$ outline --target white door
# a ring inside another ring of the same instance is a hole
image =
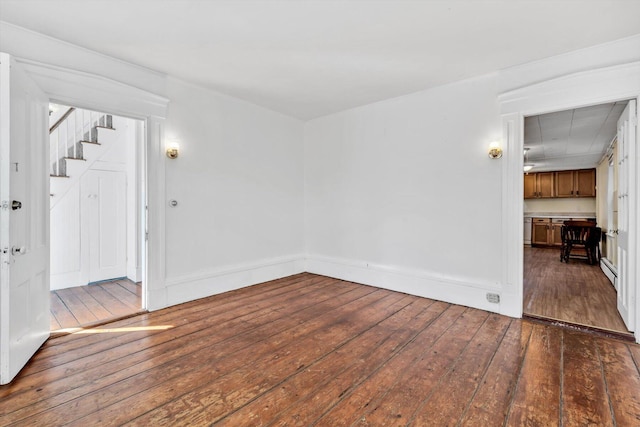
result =
[[[49,222],[48,141],[48,98],[9,55],[0,52],[0,202],[0,246],[1,256],[0,279],[0,384],[6,384],[12,380],[48,337],[50,328],[49,297]]]
[[[631,220],[636,214],[637,189],[635,185],[636,128],[637,124],[636,111],[636,102],[631,99],[618,122],[618,227],[618,237],[617,241],[618,247],[618,275],[619,285],[617,291],[617,307],[627,327],[632,332],[635,328],[635,297],[637,284],[635,284],[637,255],[633,253],[635,242],[631,241],[634,237],[629,228]]]
[[[81,197],[87,202],[82,204],[84,212],[80,213],[87,219],[81,223],[87,227],[83,232],[88,249],[89,282],[94,282],[125,277],[127,257],[126,224],[127,215],[126,206],[126,172],[118,171],[90,170],[83,175],[81,183]]]

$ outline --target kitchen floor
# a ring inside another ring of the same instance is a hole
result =
[[[571,259],[568,263],[560,262],[559,248],[546,248],[524,247],[524,314],[533,317],[560,321],[613,332],[633,337],[632,333],[628,331],[617,310],[616,291],[598,265],[589,265],[585,260]]]

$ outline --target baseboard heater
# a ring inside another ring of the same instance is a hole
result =
[[[611,282],[617,290],[617,268],[606,258],[601,258],[600,266],[605,275]]]

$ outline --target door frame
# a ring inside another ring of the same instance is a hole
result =
[[[602,68],[567,75],[503,93],[498,98],[502,120],[504,160],[502,164],[502,216],[503,220],[502,235],[502,273],[505,307],[503,314],[522,318],[523,306],[523,202],[523,181],[524,117],[600,104],[631,99],[640,100],[640,61],[622,65]],[[636,259],[640,251],[639,236],[638,199],[630,212],[631,259]],[[629,276],[630,283],[636,283],[636,311],[635,322],[636,342],[640,343],[640,287],[637,267]],[[640,175],[636,170],[636,176],[632,178],[640,189]]]
[[[20,58],[16,58],[28,74],[42,89],[52,102],[103,112],[144,121],[144,131],[142,173],[145,197],[142,228],[146,238],[142,248],[142,270],[143,282],[142,305],[148,310],[163,308],[167,304],[165,264],[165,170],[163,142],[164,134],[164,121],[169,100],[163,97],[111,79],[88,73]]]

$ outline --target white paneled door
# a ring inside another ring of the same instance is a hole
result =
[[[9,55],[0,52],[0,202],[0,246],[1,256],[0,279],[0,385],[10,382],[49,336],[49,213],[48,148],[48,99],[42,91],[12,59]]]
[[[630,100],[618,122],[618,160],[618,237],[617,241],[618,247],[618,275],[619,285],[617,289],[617,303],[618,309],[628,329],[634,331],[636,325],[635,318],[635,301],[637,284],[635,282],[637,263],[637,256],[634,252],[636,234],[630,233],[630,227],[631,219],[636,218],[637,189],[635,180],[637,163],[635,159],[637,150],[636,131],[637,124],[635,100]]]
[[[127,249],[126,218],[126,173],[121,171],[89,170],[83,176],[81,180],[81,196],[86,202],[81,204],[83,211],[81,215],[86,219],[81,222],[86,229],[82,229],[83,243],[89,250],[83,252],[88,256],[89,274],[89,282],[94,282],[122,277],[126,276]]]

